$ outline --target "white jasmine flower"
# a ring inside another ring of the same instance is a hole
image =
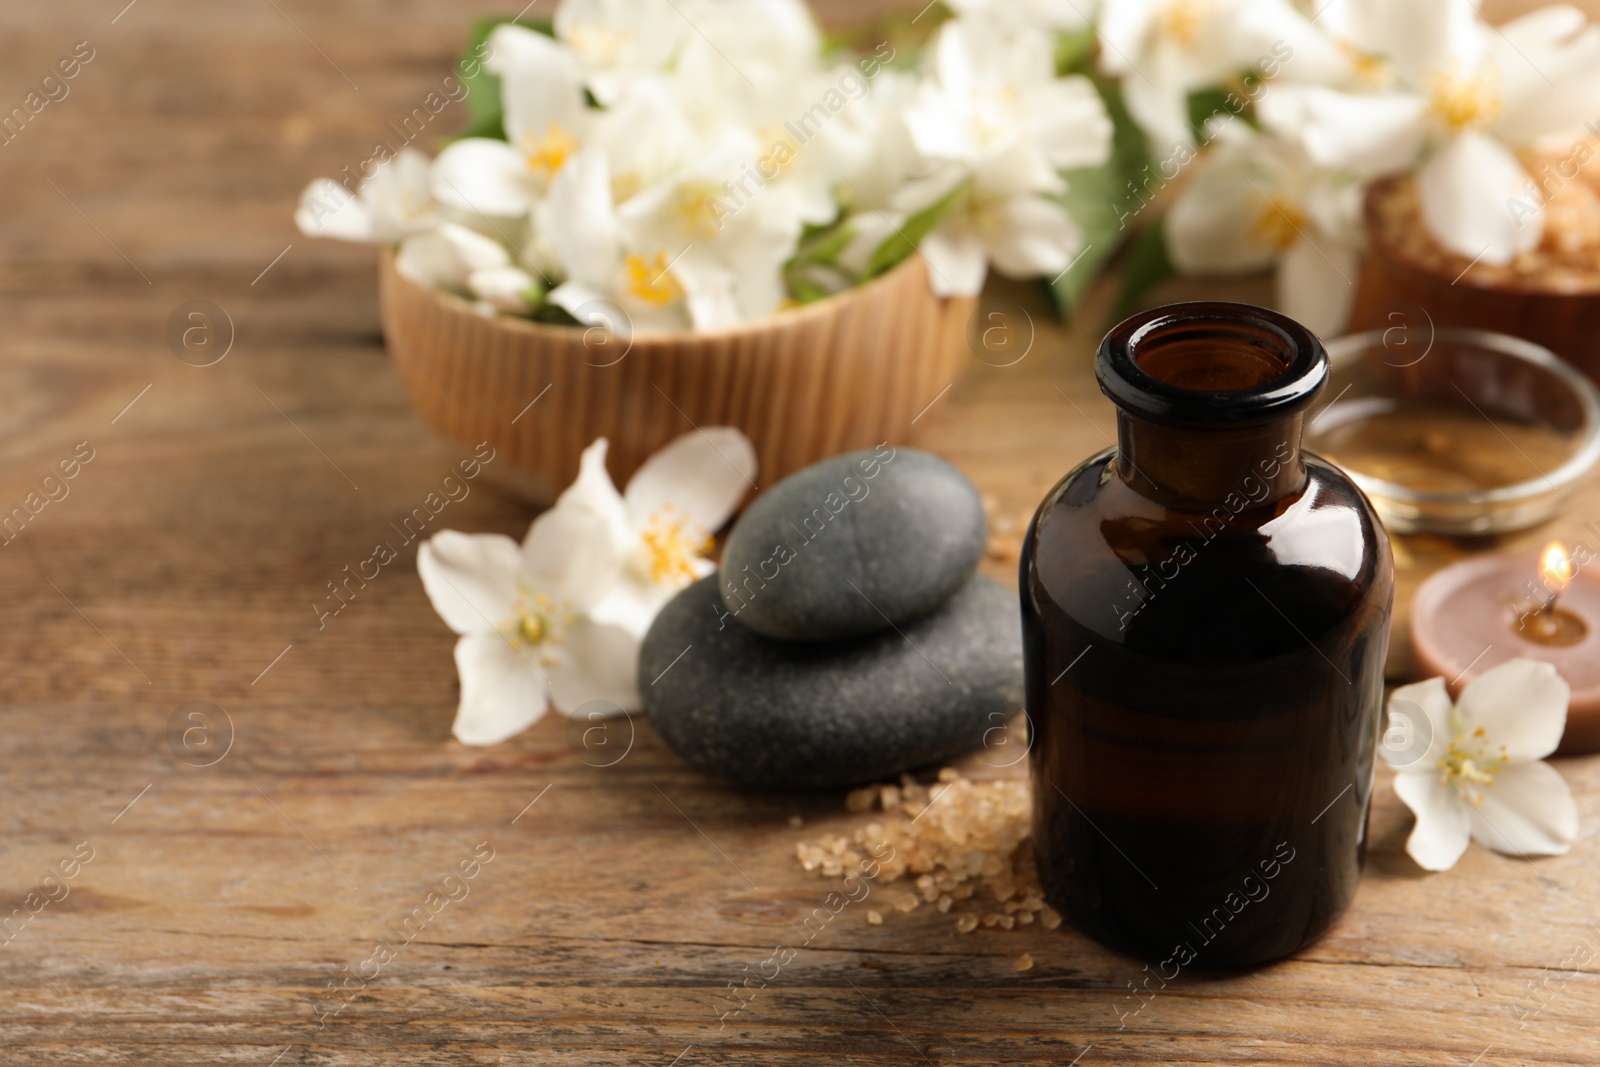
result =
[[[617,332],[685,329],[689,324],[688,306],[681,287],[670,272],[665,250],[648,255],[624,251],[611,196],[613,184],[606,155],[591,148],[578,156],[558,174],[539,212],[539,226],[567,280],[550,292],[547,298],[586,325],[603,325]],[[628,321],[618,324],[612,308],[621,309]]]
[[[1501,266],[1540,243],[1543,223],[1542,200],[1514,153],[1575,129],[1600,110],[1600,27],[1589,25],[1578,10],[1566,5],[1549,6],[1494,29],[1481,19],[1472,0],[1334,0],[1326,19],[1361,55],[1353,76],[1339,88],[1286,87],[1262,100],[1261,116],[1266,126],[1298,138],[1316,163],[1368,175],[1407,169],[1425,157],[1417,174],[1425,225],[1438,244],[1460,255]]]
[[[991,262],[1003,273],[1017,277],[1054,276],[1069,265],[1083,243],[1080,229],[1064,208],[1039,194],[1064,191],[1061,170],[1103,163],[1110,154],[1112,124],[1090,80],[1080,76],[1056,77],[1050,36],[1028,28],[1005,34],[988,24],[959,19],[941,27],[931,73],[904,117],[914,147],[935,169],[904,187],[892,208],[909,211],[926,208],[965,183],[949,213],[919,246],[930,267],[930,282],[939,295],[974,295],[980,290]]]
[[[554,507],[534,521],[522,546],[504,535],[471,535],[445,530],[419,548],[418,570],[435,611],[460,637],[454,650],[462,691],[453,732],[464,744],[488,745],[507,740],[541,718],[551,703],[568,714],[589,700],[607,700],[625,712],[640,708],[637,681],[638,637],[623,628],[593,620],[591,610],[615,589],[622,566],[604,519],[588,509]]]
[[[1361,254],[1362,232],[1360,213],[1362,186],[1356,179],[1315,166],[1298,146],[1256,133],[1242,122],[1229,121],[1216,131],[1212,148],[1194,166],[1194,172],[1165,215],[1165,236],[1170,259],[1182,274],[1224,277],[1255,272],[1277,263],[1277,308],[1324,337],[1337,335],[1347,321]]]
[[[1515,658],[1470,681],[1453,707],[1442,677],[1396,689],[1389,702],[1391,721],[1410,722],[1413,729],[1430,730],[1431,744],[1422,758],[1400,768],[1394,782],[1397,794],[1417,818],[1406,849],[1419,865],[1431,871],[1451,868],[1472,841],[1513,856],[1565,854],[1578,833],[1578,812],[1568,787],[1560,774],[1542,760],[1557,748],[1565,726],[1570,689],[1551,664]]]
[[[1014,192],[1058,192],[1064,187],[1059,170],[1102,164],[1110,154],[1112,123],[1090,80],[1080,76],[1056,77],[1051,39],[1037,30],[1003,34],[987,25],[957,19],[942,26],[935,47],[932,76],[923,82],[915,103],[905,112],[905,122],[916,148],[930,161],[959,164],[975,175],[978,186]]]
[[[919,249],[930,266],[930,285],[938,295],[976,296],[981,290],[991,263],[1001,274],[1016,278],[1055,277],[1070,265],[1082,246],[1082,233],[1073,217],[1058,203],[1031,193],[1008,194],[975,188],[961,198],[940,225],[924,239]]]
[[[604,519],[616,553],[623,561],[621,577],[610,596],[592,609],[592,618],[619,626],[641,638],[661,608],[683,588],[716,569],[708,558],[714,533],[726,523],[753,484],[758,465],[753,446],[744,433],[729,427],[709,427],[682,435],[654,454],[634,475],[620,495],[606,470],[607,441],[599,439],[584,452],[578,479],[563,495],[558,507],[581,508]]]
[[[409,148],[379,163],[371,176],[362,182],[353,196],[348,188],[329,178],[313,180],[303,193],[294,219],[300,231],[308,236],[319,236],[366,243],[392,243],[431,228],[439,223],[438,204],[431,192],[429,160],[421,153]]]
[[[583,69],[588,88],[602,106],[611,105],[639,80],[663,71],[676,54],[686,34],[693,32],[691,25],[669,0],[563,0],[554,16],[554,33],[575,55]]]
[[[456,210],[496,218],[520,218],[527,215],[553,177],[580,146],[592,118],[584,93],[584,78],[578,60],[566,46],[543,34],[510,23],[497,27],[488,38],[492,53],[484,66],[500,77],[507,142],[483,138],[466,138],[447,146],[434,163],[432,188],[436,198]]]
[[[701,135],[690,125],[677,98],[677,82],[668,78],[650,77],[637,80],[615,103],[594,117],[583,145],[584,152],[593,149],[603,152],[609,164],[612,203],[621,203],[643,190],[666,180],[705,157]]]
[[[804,0],[677,0],[692,31],[685,33],[676,68],[686,85],[686,105],[691,110],[703,108],[721,115],[739,115],[751,120],[769,114],[788,114],[796,82],[819,67],[822,41],[821,32]]]
[[[778,311],[788,298],[782,268],[795,251],[804,223],[792,199],[755,188],[748,197],[729,193],[728,187],[752,165],[751,157],[725,153],[638,194],[617,208],[622,245],[638,254],[654,271],[648,286],[675,286],[681,291],[695,328],[710,329],[762,319]]]
[[[1191,92],[1220,85],[1264,61],[1276,63],[1285,77],[1302,81],[1321,81],[1348,68],[1348,62],[1322,32],[1285,0],[1103,0],[1098,24],[1101,68],[1119,79],[1128,109],[1163,157],[1175,145],[1193,145],[1187,101]]]

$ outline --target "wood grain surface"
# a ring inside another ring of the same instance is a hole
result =
[[[1579,800],[1584,835],[1569,856],[1530,862],[1472,848],[1453,872],[1424,876],[1402,852],[1410,820],[1386,783],[1376,793],[1368,873],[1352,910],[1328,937],[1298,957],[1255,972],[1187,973],[1143,1004],[1129,993],[1143,966],[1064,929],[959,933],[927,908],[873,927],[848,910],[723,1029],[718,996],[760,963],[830,888],[792,858],[797,839],[856,825],[838,797],[737,794],[699,777],[662,748],[645,723],[620,722],[601,749],[553,715],[508,745],[471,751],[448,738],[456,691],[449,633],[426,604],[410,545],[335,616],[329,590],[464,458],[412,416],[379,340],[374,253],[299,236],[289,216],[304,182],[356,162],[445,75],[473,5],[430,0],[59,0],[0,9],[0,115],[85,40],[95,57],[0,153],[0,515],[86,442],[93,456],[0,554],[0,921],[0,1006],[0,1064],[628,1064],[691,1067],[707,1064],[1591,1064],[1600,1061],[1594,955],[1600,948],[1600,757],[1558,762]],[[992,286],[987,308],[1036,333],[1027,356],[1011,367],[972,364],[916,427],[994,498],[999,516],[1023,515],[1077,459],[1106,445],[1113,415],[1093,385],[1089,357],[1107,312],[1105,291],[1065,330],[1027,286]],[[226,358],[206,368],[179,361],[166,340],[175,310],[202,299],[225,309],[234,336]],[[520,534],[532,514],[484,477],[435,526]],[[1420,576],[1464,547],[1411,539],[1396,546],[1403,574],[1393,677],[1409,673],[1403,610]],[[1600,506],[1592,486],[1566,517],[1515,542],[1576,538]],[[372,948],[420,906],[428,920],[374,975]],[[1158,295],[1262,295],[1260,282],[1224,288],[1181,283]],[[194,701],[209,702],[214,734],[180,743]],[[462,896],[425,910],[461,863],[475,871]],[[858,18],[867,8],[832,0],[828,19]]]

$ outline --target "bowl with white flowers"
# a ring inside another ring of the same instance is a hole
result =
[[[969,326],[989,268],[1014,277],[1058,278],[1084,250],[1083,232],[1062,198],[1065,171],[1107,161],[1113,125],[1090,79],[1059,73],[1052,33],[965,10],[993,5],[963,0],[917,60],[884,43],[852,53],[828,46],[802,0],[564,0],[550,24],[486,23],[462,68],[474,127],[431,159],[413,148],[381,153],[357,175],[312,182],[296,215],[304,233],[383,244],[380,284],[386,340],[411,400],[425,423],[463,444],[487,440],[508,457],[527,493],[547,500],[573,477],[586,444],[606,436],[613,475],[623,479],[666,442],[702,424],[738,427],[753,441],[763,474],[774,479],[840,451],[906,438],[967,363]]]

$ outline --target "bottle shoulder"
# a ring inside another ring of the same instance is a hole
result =
[[[1134,491],[1115,473],[1113,449],[1089,458],[1062,479],[1041,504],[1024,542],[1020,582],[1031,611],[1063,613],[1094,632],[1124,643],[1131,629],[1190,631],[1271,610],[1296,628],[1322,633],[1365,603],[1381,601],[1387,607],[1393,589],[1393,563],[1387,536],[1366,498],[1344,473],[1320,457],[1305,453],[1306,483],[1297,493],[1272,501],[1254,502],[1241,492],[1190,510],[1171,510]]]

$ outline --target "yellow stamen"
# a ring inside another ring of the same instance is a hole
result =
[[[765,127],[757,131],[758,138],[769,146],[767,152],[757,160],[758,172],[764,181],[774,180],[789,171],[793,166],[802,148],[793,137],[780,128]]]
[[[676,192],[672,209],[680,231],[686,238],[708,240],[720,230],[723,217],[731,212],[718,197],[718,190],[708,183],[684,184]]]
[[[639,174],[629,172],[617,174],[612,177],[611,188],[613,202],[619,204],[635,195],[641,189],[643,184]]]
[[[553,176],[580,147],[575,138],[558,123],[552,123],[541,138],[530,133],[523,136],[518,143],[526,158],[529,169],[546,178]]]
[[[1307,220],[1303,212],[1285,198],[1275,196],[1269,197],[1249,229],[1250,235],[1260,244],[1280,251],[1289,248],[1300,237]]]
[[[1340,40],[1337,45],[1351,64],[1353,80],[1360,86],[1370,89],[1386,88],[1392,80],[1392,68],[1390,63],[1382,57],[1363,51],[1349,41]]]
[[[566,604],[553,602],[545,594],[536,594],[530,602],[525,593],[518,598],[515,615],[501,630],[512,644],[520,648],[542,649],[561,644],[569,627],[577,618]]]
[[[653,514],[646,523],[641,535],[645,550],[647,569],[652,582],[680,587],[688,585],[697,577],[694,564],[709,555],[713,547],[713,539],[691,526],[689,516],[675,514],[669,504],[663,511]]]
[[[972,90],[976,105],[973,109],[973,122],[982,143],[990,144],[1010,136],[1024,116],[1020,94],[1014,85],[1006,84],[995,90]]]
[[[667,273],[668,261],[664,251],[657,251],[650,258],[634,253],[627,254],[624,261],[624,268],[627,276],[626,289],[630,296],[654,307],[663,307],[671,303],[681,295],[681,290],[673,277]]]
[[[1201,28],[1212,12],[1215,0],[1170,0],[1157,16],[1155,21],[1158,31],[1169,37],[1186,50],[1193,50],[1197,45]]]
[[[1464,73],[1459,70],[1438,70],[1428,77],[1427,90],[1432,113],[1453,132],[1486,127],[1498,118],[1503,108],[1498,85],[1498,71],[1490,67],[1474,73]]]
[[[592,62],[603,65],[614,65],[620,61],[626,48],[633,38],[634,34],[599,23],[585,23],[574,24],[565,36],[566,42],[573,50]]]
[[[1454,787],[1475,806],[1479,806],[1498,773],[1503,770],[1509,759],[1505,746],[1500,746],[1498,754],[1491,754],[1488,749],[1486,731],[1479,726],[1469,736],[1458,732],[1451,741],[1445,754],[1438,762],[1443,782]]]

